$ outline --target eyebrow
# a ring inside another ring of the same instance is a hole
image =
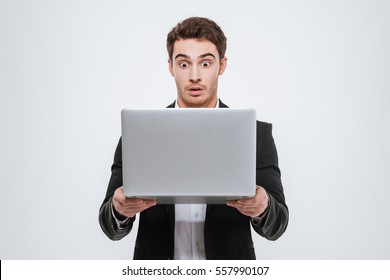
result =
[[[197,57],[202,58],[204,58],[208,56],[211,56],[216,59],[215,55],[211,53],[207,53],[203,54]],[[183,54],[180,53],[176,55],[175,58],[176,59],[180,57],[186,58],[190,58],[190,56]]]

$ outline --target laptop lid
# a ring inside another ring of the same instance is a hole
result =
[[[254,109],[232,109],[224,108],[202,109],[179,109],[166,108],[162,109],[123,109],[121,114],[122,124],[122,160],[124,189],[126,197],[156,198],[159,204],[189,203],[225,204],[227,200],[249,197],[253,197],[255,193],[256,129],[256,113]]]

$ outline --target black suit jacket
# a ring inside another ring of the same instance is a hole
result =
[[[277,153],[272,134],[272,124],[257,121],[257,130],[256,171],[256,184],[264,187],[270,196],[270,202],[266,211],[257,219],[253,220],[249,217],[242,214],[234,208],[224,205],[207,205],[206,216],[204,228],[204,236],[206,255],[206,259],[255,259],[255,252],[250,229],[251,225],[258,234],[270,240],[276,240],[283,234],[287,226],[289,216],[280,176]],[[134,253],[134,259],[174,259],[174,243],[175,209],[174,205],[163,205],[159,204],[140,213],[140,218]],[[131,231],[135,217],[129,219],[124,228],[118,228],[111,211],[111,200],[115,190],[123,185],[122,176],[122,149],[120,140],[116,149],[112,171],[106,195],[99,212],[99,222],[104,233],[112,240],[119,240],[125,236]],[[220,101],[220,109],[228,107]],[[174,108],[174,102],[167,107]]]

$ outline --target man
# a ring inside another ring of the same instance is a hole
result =
[[[99,212],[99,222],[106,235],[113,240],[119,240],[131,231],[137,213],[139,213],[139,226],[134,253],[134,259],[256,259],[251,233],[251,225],[259,235],[274,241],[283,234],[288,224],[288,211],[283,192],[276,149],[272,136],[272,125],[264,122],[257,122],[256,181],[256,192],[253,198],[230,201],[225,205],[156,205],[156,200],[148,200],[125,197],[123,193],[121,139],[116,149],[112,171],[107,193]],[[218,77],[224,73],[227,63],[226,52],[226,39],[223,32],[215,22],[205,18],[192,17],[183,21],[171,30],[167,37],[167,42],[169,71],[175,80],[177,89],[177,100],[167,107],[194,108],[228,108],[217,97]]]

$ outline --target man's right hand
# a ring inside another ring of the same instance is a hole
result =
[[[144,210],[153,206],[157,203],[156,199],[151,199],[131,198],[127,198],[124,194],[124,190],[123,186],[115,190],[112,200],[114,211],[122,217],[117,217],[120,218],[134,217],[138,213]]]

